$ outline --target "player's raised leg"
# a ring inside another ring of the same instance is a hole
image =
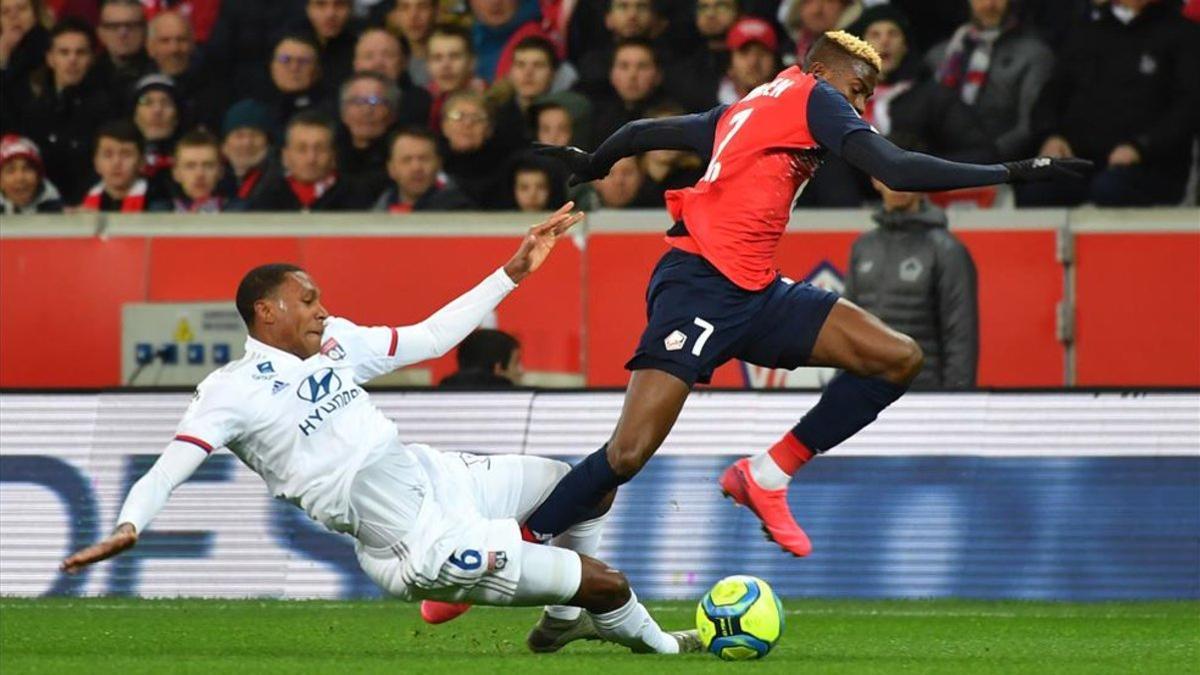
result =
[[[751,508],[762,521],[768,535],[785,549],[800,557],[812,550],[808,537],[796,523],[787,506],[786,489],[792,475],[813,457],[836,446],[875,420],[879,413],[902,395],[923,366],[923,354],[913,339],[890,328],[877,318],[848,301],[840,298],[830,311],[813,346],[806,365],[839,367],[844,371],[833,378],[814,407],[770,449],[756,456],[740,460],[726,470],[720,480],[722,490],[736,501]]]
[[[661,445],[678,417],[690,390],[689,384],[675,375],[658,369],[648,368],[633,371],[625,396],[623,409],[616,428],[609,442],[577,464],[559,482],[553,491],[525,522],[526,532],[534,539],[544,541],[565,531],[574,524],[592,518],[611,492],[632,478]]]

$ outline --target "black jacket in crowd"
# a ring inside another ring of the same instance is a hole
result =
[[[28,98],[28,79],[32,73],[45,66],[45,54],[49,47],[49,32],[38,23],[27,32],[17,44],[10,55],[8,64],[0,72],[0,125],[5,133],[14,131],[20,123],[25,102]]]
[[[205,62],[218,78],[231,87],[229,99],[233,101],[255,96],[260,90],[270,84],[268,65],[278,38],[297,16],[305,16],[305,0],[237,0],[223,3],[209,39],[203,48]]]
[[[94,134],[97,127],[115,114],[116,108],[107,91],[104,83],[94,70],[79,84],[56,92],[51,73],[45,72],[44,80],[35,76],[38,81],[33,94],[24,107],[19,132],[37,143],[41,151],[48,178],[57,186],[65,204],[78,204],[94,180],[92,159]]]
[[[918,213],[878,212],[873,216],[879,227],[860,236],[853,245],[844,296],[896,329],[912,337],[925,352],[924,368],[913,383],[914,388],[966,389],[975,387],[979,349],[978,297],[976,270],[970,254],[964,245],[948,231],[945,212],[924,202]]]
[[[1055,70],[1035,108],[1034,125],[1041,139],[1054,134],[1065,136],[1076,155],[1104,165],[1113,148],[1126,142],[1136,145],[1146,165],[1159,167],[1186,177],[1194,137],[1200,121],[1200,28],[1180,16],[1178,5],[1160,1],[1149,5],[1127,25],[1120,22],[1107,5],[1093,9],[1087,19],[1077,26],[1060,50]]]

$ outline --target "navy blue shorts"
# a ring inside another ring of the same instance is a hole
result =
[[[628,370],[659,369],[675,375],[689,384],[708,383],[717,367],[734,358],[765,367],[792,369],[806,365],[820,330],[838,298],[836,294],[805,283],[792,283],[779,278],[760,291],[748,291],[731,282],[703,257],[672,248],[659,261],[653,272],[647,292],[647,325],[634,356],[626,365]]]

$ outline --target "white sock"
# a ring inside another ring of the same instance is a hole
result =
[[[609,641],[625,646],[638,653],[655,653],[672,654],[679,653],[679,645],[677,640],[663,631],[645,609],[638,601],[636,596],[631,590],[631,597],[625,605],[613,611],[601,614],[591,614],[594,623],[601,637]]]
[[[605,517],[601,517],[576,524],[552,541],[553,546],[569,549],[583,555],[595,558],[599,549]],[[582,608],[571,606],[556,605],[545,607],[546,615],[556,619],[573,620],[580,616]]]
[[[749,464],[751,476],[759,486],[767,490],[777,490],[786,488],[790,482],[791,476],[782,470],[768,452],[763,452],[750,458]]]

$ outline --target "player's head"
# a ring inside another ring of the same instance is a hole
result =
[[[864,111],[867,101],[873,93],[883,65],[878,54],[868,43],[843,31],[829,31],[816,41],[805,57],[804,71],[823,79],[845,96],[850,103],[861,115]]]
[[[272,263],[253,268],[240,281],[236,295],[236,306],[251,336],[259,341],[305,359],[319,352],[327,312],[320,301],[320,290],[302,268],[289,263]]]

